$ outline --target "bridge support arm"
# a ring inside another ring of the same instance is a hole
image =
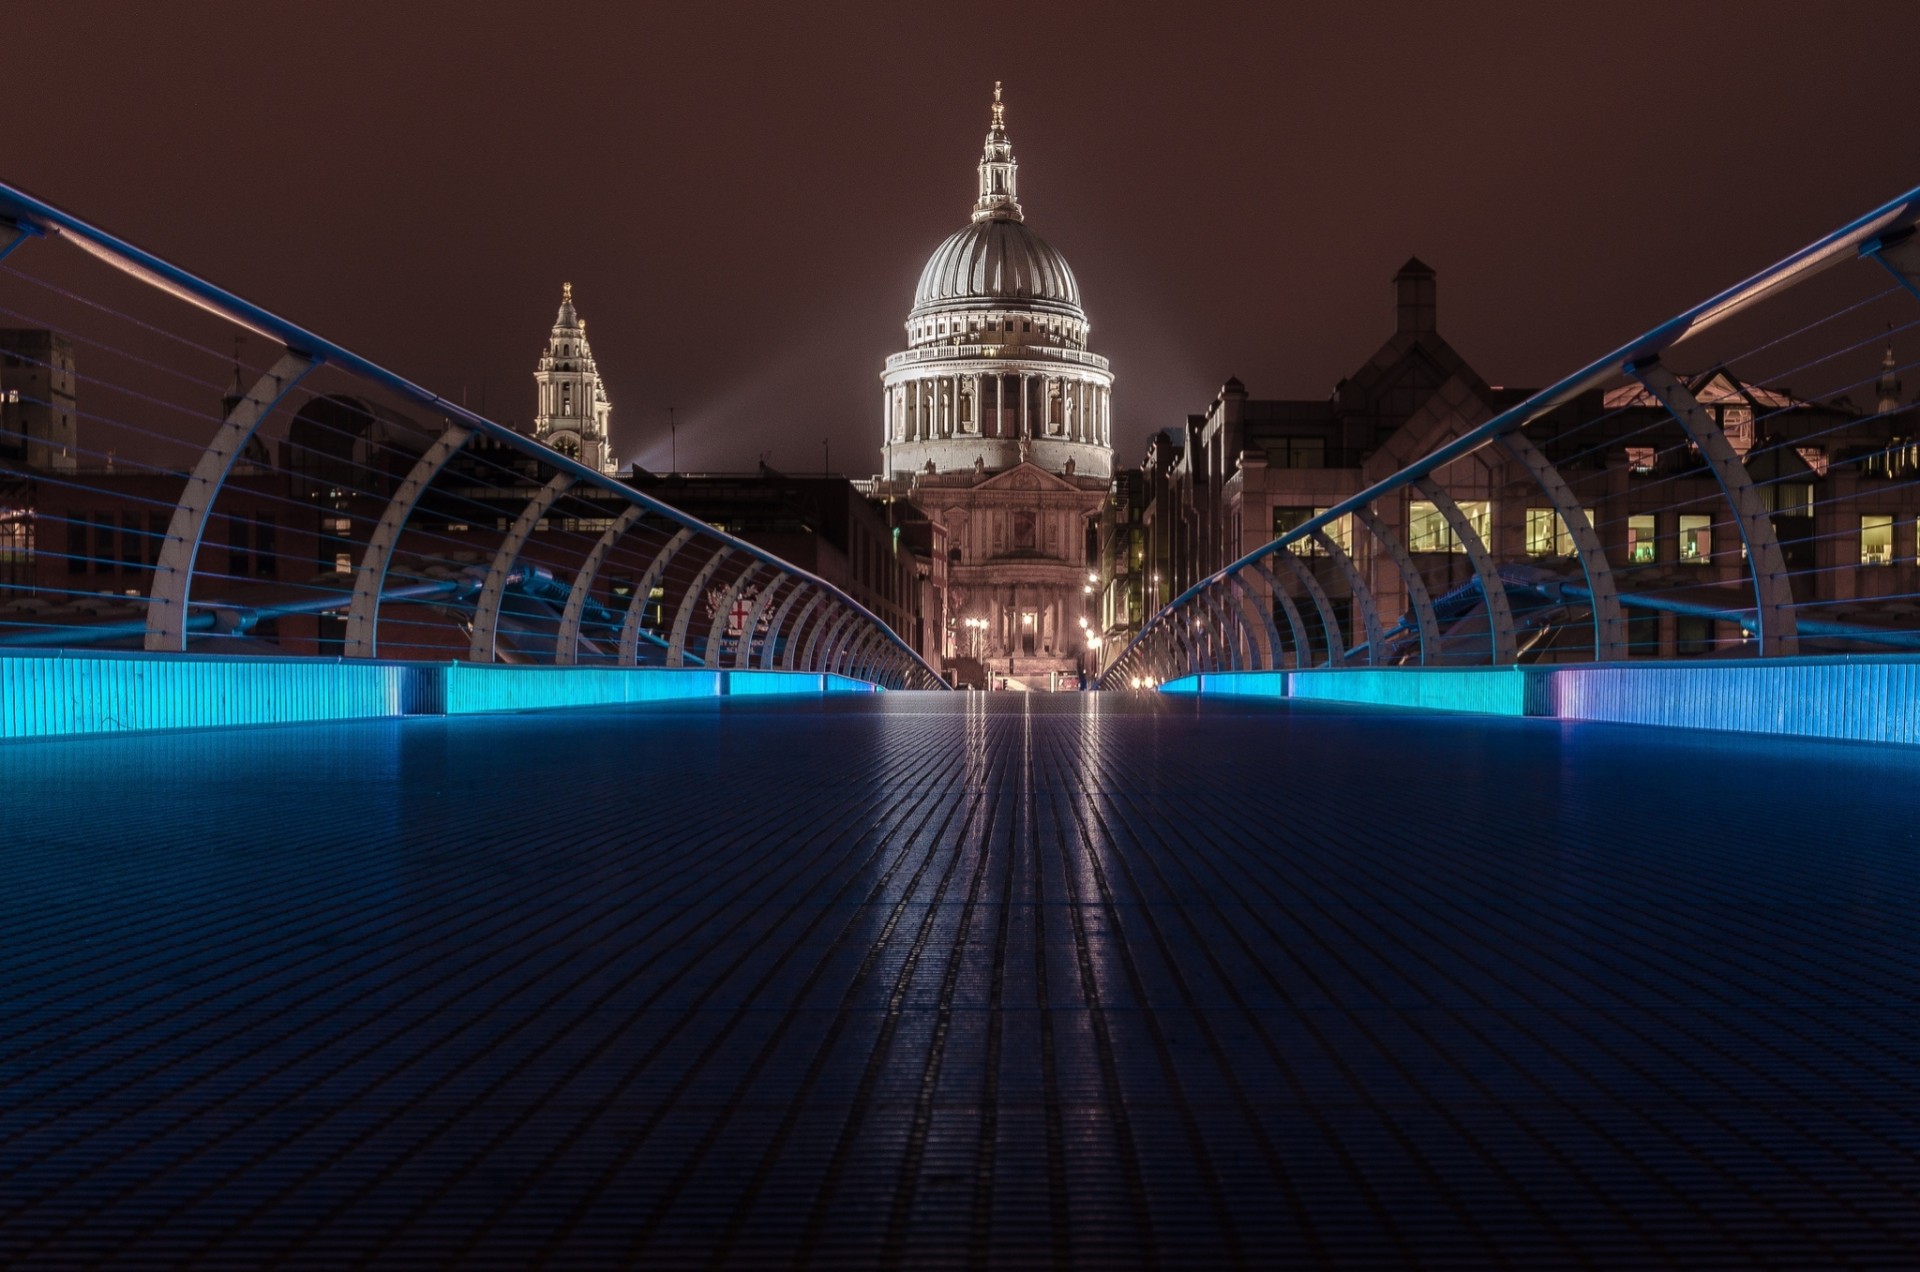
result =
[[[632,666],[638,664],[638,652],[646,607],[650,600],[653,588],[658,585],[673,558],[694,536],[693,529],[683,528],[676,532],[658,552],[635,587],[623,619],[618,658],[619,665]]]
[[[172,515],[153,576],[143,647],[155,652],[185,652],[188,611],[193,571],[213,506],[233,466],[262,422],[319,362],[317,358],[287,350],[231,410],[196,463]]]
[[[1347,580],[1355,605],[1359,608],[1367,640],[1369,665],[1379,665],[1384,657],[1384,635],[1372,591],[1345,550],[1323,529],[1313,532],[1314,539]]]
[[[1430,475],[1417,480],[1414,487],[1435,506],[1465,550],[1481,586],[1490,630],[1490,662],[1494,665],[1506,665],[1517,661],[1517,646],[1510,603],[1506,594],[1505,585],[1480,536],[1445,489]]]
[[[1308,593],[1321,621],[1327,644],[1327,666],[1335,668],[1341,666],[1345,659],[1345,635],[1342,631],[1328,597],[1309,566],[1285,547],[1273,553],[1275,558],[1283,560]]]
[[[712,577],[733,554],[733,548],[721,545],[705,563],[681,598],[676,611],[665,661],[667,667],[684,667],[686,643],[695,607],[699,604]]]
[[[602,534],[582,564],[570,588],[556,640],[555,651],[555,665],[571,665],[577,662],[585,607],[591,595],[591,590],[606,559],[616,545],[645,514],[645,507],[636,504],[626,508]]]
[[[1370,508],[1355,511],[1356,521],[1366,528],[1382,551],[1386,553],[1400,575],[1408,597],[1408,605],[1414,615],[1419,642],[1421,664],[1427,666],[1439,665],[1440,645],[1437,616],[1428,589],[1404,543]]]
[[[1627,656],[1627,629],[1613,574],[1598,536],[1567,482],[1536,444],[1517,431],[1499,439],[1504,449],[1524,466],[1539,485],[1570,534],[1586,578],[1594,627],[1596,661],[1615,661]]]
[[[1792,657],[1799,651],[1791,585],[1770,516],[1743,463],[1708,412],[1658,361],[1628,366],[1627,373],[1639,380],[1682,426],[1712,470],[1734,514],[1747,549],[1747,558],[1756,598],[1755,622],[1760,657]]]
[[[349,606],[343,653],[348,657],[371,658],[376,656],[379,603],[394,551],[418,501],[450,459],[472,438],[471,429],[450,421],[443,432],[416,461],[388,503],[372,533],[356,574],[354,593]]]
[[[533,529],[558,498],[576,483],[572,474],[563,472],[555,475],[526,504],[493,557],[475,609],[470,647],[470,660],[476,662],[495,662],[498,624],[508,577]]]

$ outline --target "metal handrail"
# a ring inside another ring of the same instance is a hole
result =
[[[1621,374],[1654,364],[1666,351],[1780,291],[1800,283],[1842,261],[1873,255],[1910,239],[1920,221],[1920,187],[1915,187],[1737,284],[1659,324],[1639,336],[1359,492],[1318,513],[1273,540],[1191,585],[1149,618],[1110,663],[1103,679],[1135,652],[1170,615],[1231,576],[1389,495],[1412,485]]]
[[[516,449],[573,478],[576,484],[587,484],[615,494],[663,520],[722,541],[736,553],[805,580],[883,632],[887,641],[910,658],[934,685],[947,687],[940,674],[885,622],[837,586],[765,550],[737,538],[516,431],[467,409],[348,349],[205,280],[11,184],[0,182],[0,216],[16,229],[35,236],[58,235],[133,278],[284,346],[288,351],[347,371]]]

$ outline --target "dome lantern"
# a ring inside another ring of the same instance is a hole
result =
[[[1017,199],[1017,166],[1004,125],[1004,108],[1000,81],[995,81],[991,124],[979,165],[979,196],[972,215],[973,221],[1000,220],[1022,221],[1024,217]]]

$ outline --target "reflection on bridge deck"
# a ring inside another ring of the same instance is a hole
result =
[[[1070,696],[892,694],[879,699],[654,707],[33,743],[0,747],[0,1262],[774,1264],[1142,1263],[1514,1266],[1901,1262],[1920,1244],[1920,970],[1919,751],[1308,706]]]

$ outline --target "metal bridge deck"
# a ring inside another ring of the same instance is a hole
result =
[[[722,704],[39,743],[0,747],[0,1263],[593,1265],[1332,1264],[1342,1266],[1911,1265],[1920,1247],[1920,753],[1621,728],[1123,697],[893,694],[876,700]]]

